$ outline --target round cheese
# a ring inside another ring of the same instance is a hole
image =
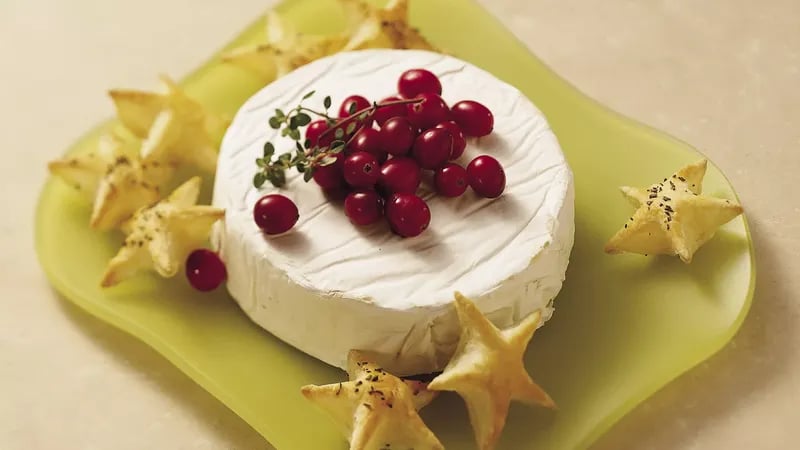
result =
[[[337,54],[311,63],[264,87],[241,107],[223,140],[216,177],[213,204],[226,210],[225,220],[215,230],[214,239],[228,268],[228,292],[253,321],[287,343],[326,363],[345,368],[348,350],[357,349],[380,353],[383,365],[400,376],[441,370],[455,348],[459,334],[458,320],[451,305],[455,290],[471,298],[498,328],[514,325],[531,312],[541,310],[545,319],[551,318],[554,298],[561,288],[573,243],[574,225],[574,191],[571,171],[543,115],[521,92],[486,72],[461,60],[432,52],[404,50],[370,50]],[[507,186],[504,195],[494,200],[480,198],[471,191],[456,199],[436,196],[427,180],[419,193],[428,202],[432,215],[430,226],[420,237],[405,239],[392,234],[385,222],[362,228],[349,223],[341,204],[327,198],[313,181],[307,184],[295,170],[288,171],[286,186],[278,190],[268,183],[259,190],[251,184],[265,141],[271,141],[279,152],[293,150],[294,143],[269,127],[268,121],[278,107],[286,111],[297,105],[305,94],[315,89],[316,94],[302,103],[311,109],[323,110],[323,97],[332,96],[334,112],[345,97],[356,93],[375,101],[394,94],[399,74],[410,68],[426,68],[440,77],[444,98],[449,104],[468,99],[481,102],[494,113],[495,125],[492,135],[470,140],[460,163],[465,166],[479,153],[496,157],[506,170]],[[294,200],[301,216],[291,232],[275,237],[265,236],[254,223],[252,207],[261,196],[278,192]]]

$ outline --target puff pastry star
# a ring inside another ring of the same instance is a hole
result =
[[[342,51],[347,51],[371,48],[386,48],[436,50],[420,33],[418,29],[411,27],[408,20],[409,10],[409,0],[392,0],[383,8],[377,8],[370,4],[361,0],[338,0],[349,20],[351,30],[349,39]]]
[[[349,381],[321,386],[309,385],[302,387],[301,391],[304,396],[329,414],[344,433],[350,443],[350,450],[387,450],[400,449],[431,450],[444,448],[418,415],[418,411],[432,401],[437,394],[428,390],[423,382],[400,379],[388,373],[370,361],[369,355],[352,350],[348,356],[348,367]]]
[[[502,331],[497,329],[480,311],[474,303],[459,293],[455,293],[455,307],[461,327],[459,343],[453,356],[441,374],[430,382],[429,389],[437,391],[454,391],[464,398],[479,450],[489,450],[494,448],[504,427],[511,400],[517,400],[528,404],[555,407],[554,401],[530,378],[525,368],[523,358],[527,346],[541,320],[540,312],[531,313],[516,326]]]
[[[330,55],[342,49],[347,40],[346,35],[318,36],[299,33],[275,11],[269,11],[266,17],[266,42],[261,44],[239,47],[232,50],[223,55],[222,60],[238,65],[255,73],[266,80],[273,80],[290,72],[297,68],[322,57]]]
[[[187,163],[209,172],[214,172],[216,166],[218,144],[227,125],[227,121],[209,112],[201,105],[186,95],[176,83],[166,76],[161,76],[162,92],[151,92],[116,89],[108,92],[114,103],[118,117],[125,127],[142,140],[141,157],[145,162],[158,161],[182,164]]]
[[[730,200],[702,195],[702,183],[708,162],[704,159],[684,167],[670,177],[645,189],[629,187],[620,187],[622,193],[637,209],[628,222],[606,243],[605,252],[614,254],[625,252],[653,254],[678,255],[683,262],[689,263],[698,249],[715,235],[717,228],[744,212],[740,205]]]
[[[162,277],[173,277],[181,269],[190,252],[204,245],[213,224],[224,217],[224,210],[204,205],[196,205],[199,194],[201,179],[195,176],[173,191],[168,198],[149,206],[140,209],[121,227],[127,236],[121,249],[109,263],[101,283],[102,287],[110,287],[144,270],[154,269]]]
[[[134,144],[125,142],[114,136],[108,135],[101,137],[95,151],[50,162],[48,166],[50,172],[59,177],[86,195],[94,203],[90,218],[90,226],[95,229],[106,231],[117,227],[141,207],[156,201],[159,197],[159,185],[167,180],[175,169],[171,165],[154,162],[144,162],[139,159],[138,150]]]

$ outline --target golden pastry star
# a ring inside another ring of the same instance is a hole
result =
[[[437,394],[427,390],[424,383],[418,381],[402,380],[388,373],[370,361],[366,354],[352,350],[348,356],[348,367],[349,381],[321,386],[308,385],[301,388],[302,394],[330,415],[342,430],[349,441],[351,450],[407,449],[424,450],[444,449],[443,446],[418,415],[418,410],[430,403]]]
[[[174,169],[171,165],[154,162],[143,162],[139,159],[138,149],[132,144],[110,135],[100,137],[96,151],[85,154],[53,161],[48,164],[50,172],[59,177],[83,193],[94,202],[89,225],[95,229],[106,231],[118,226],[138,209],[157,200],[159,196],[159,185],[170,177]]]
[[[523,358],[525,350],[539,324],[541,316],[538,311],[531,314],[515,327],[502,331],[497,329],[480,311],[474,303],[459,293],[455,293],[455,306],[461,327],[461,334],[455,353],[441,374],[430,382],[429,390],[456,391],[465,401],[478,447],[482,450],[493,449],[504,427],[511,400],[550,407],[555,406],[551,398],[531,379],[525,368]]]
[[[125,127],[142,140],[141,156],[145,162],[156,161],[178,163],[188,163],[208,172],[213,172],[216,168],[218,143],[228,122],[209,112],[198,103],[187,96],[176,83],[166,76],[161,76],[163,93],[116,89],[108,92],[114,103],[119,119]]]
[[[718,227],[728,222],[743,212],[742,207],[734,201],[701,195],[703,179],[708,162],[704,159],[681,169],[670,177],[645,189],[621,187],[622,192],[637,209],[629,222],[610,239],[605,247],[605,251],[613,254],[627,252],[646,254],[656,254],[677,255],[686,263],[691,262],[693,255],[702,245],[713,237]]]
[[[409,0],[391,0],[385,8],[377,8],[361,0],[338,0],[351,24],[351,31],[349,40],[342,51],[372,48],[418,49],[429,50],[436,50],[420,33],[418,29],[411,27],[408,20]]]
[[[123,245],[117,254],[109,263],[101,283],[102,287],[111,287],[145,269],[153,269],[163,277],[172,277],[179,271],[191,251],[203,246],[214,223],[224,217],[224,210],[204,205],[196,205],[201,181],[199,177],[194,177],[179,187],[167,198],[155,204],[140,209],[121,227],[127,236]]]
[[[335,53],[343,47],[347,40],[345,35],[336,35],[327,37],[302,34],[298,32],[276,12],[270,10],[266,17],[266,42],[262,44],[239,47],[232,50],[223,55],[223,60],[240,66],[258,74],[265,80],[272,80],[314,60]]]

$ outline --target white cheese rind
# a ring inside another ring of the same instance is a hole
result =
[[[214,190],[214,205],[226,209],[225,222],[215,230],[214,237],[228,268],[227,289],[252,321],[302,351],[332,365],[345,368],[347,351],[354,348],[387,354],[384,366],[400,375],[432,372],[443,368],[458,338],[457,320],[450,305],[455,289],[472,298],[496,325],[506,328],[539,308],[547,320],[552,313],[551,299],[560,291],[574,238],[574,192],[571,171],[544,117],[523,94],[484,71],[455,58],[425,51],[370,50],[338,54],[309,64],[265,87],[242,106],[223,140]],[[292,143],[266,125],[276,108],[289,109],[310,89],[319,93],[304,103],[309,107],[322,110],[322,97],[331,94],[335,108],[345,96],[356,93],[377,101],[394,93],[397,77],[406,69],[423,67],[440,76],[448,104],[465,99],[477,100],[491,109],[495,118],[494,132],[486,138],[469,140],[462,164],[483,153],[495,156],[506,169],[507,187],[503,196],[494,200],[480,199],[470,191],[458,199],[439,198],[428,190],[423,194],[433,212],[430,228],[418,238],[402,239],[392,234],[384,224],[359,229],[350,223],[339,206],[330,202],[315,185],[290,172],[286,188],[278,190],[268,185],[257,191],[252,185],[256,157],[260,157],[264,141],[271,140],[279,151],[292,149]],[[252,207],[260,196],[277,191],[296,201],[301,219],[289,234],[266,238],[253,222]]]

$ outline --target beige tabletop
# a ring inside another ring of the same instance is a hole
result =
[[[483,0],[487,7],[553,68],[583,91],[619,111],[674,134],[701,149],[727,173],[740,194],[755,238],[759,282],[752,310],[737,338],[721,353],[662,390],[625,419],[598,443],[597,449],[797,448],[800,444],[800,200],[794,190],[800,169],[800,3],[796,0],[749,1],[739,0],[605,1],[571,0]],[[114,86],[150,88],[158,71],[181,76],[269,5],[270,0],[213,1],[163,0],[111,1],[89,0],[0,0],[0,150],[5,157],[0,164],[0,332],[0,449],[261,449],[270,447],[254,430],[146,346],[60,300],[47,285],[33,254],[32,226],[34,205],[45,176],[45,164],[90,126],[112,113],[103,89]]]

